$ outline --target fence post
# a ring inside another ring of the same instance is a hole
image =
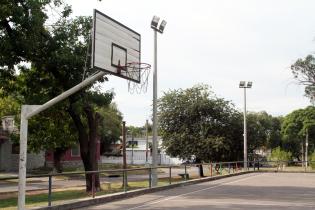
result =
[[[210,163],[210,174],[211,178],[213,175],[212,172],[213,174],[213,170],[212,166],[213,168],[212,163]]]
[[[184,172],[185,181],[187,181],[187,167],[185,163],[185,174]]]
[[[152,170],[150,166],[149,171],[149,188],[153,187],[152,186]]]
[[[50,207],[51,206],[52,192],[52,177],[53,176],[49,175],[49,181],[48,179],[49,183],[48,196],[48,206]]]
[[[169,183],[171,186],[172,183],[172,179],[171,181],[172,177],[171,170],[172,166],[170,166],[169,169]]]
[[[128,186],[127,181],[127,172],[124,168],[123,175],[123,184],[124,192],[127,192],[127,184]]]
[[[222,175],[222,163],[220,163],[220,175]]]
[[[95,175],[96,174],[92,173],[92,197],[95,198]]]
[[[228,170],[229,168],[228,172],[230,175],[230,163],[228,163]]]

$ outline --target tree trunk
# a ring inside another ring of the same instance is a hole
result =
[[[95,113],[91,106],[86,106],[84,110],[88,120],[88,128],[85,127],[83,123],[79,114],[75,110],[72,104],[71,104],[69,109],[69,113],[74,122],[79,134],[80,152],[81,157],[84,167],[85,171],[98,171],[98,163],[96,150],[97,148],[97,129],[100,118],[100,115],[97,113]],[[93,176],[95,176],[94,183],[94,187],[95,191],[101,191],[100,184],[99,174],[86,174],[85,179],[86,177],[86,191],[91,193],[92,189]]]
[[[63,171],[63,167],[61,162],[61,158],[62,158],[66,150],[67,149],[61,148],[56,148],[54,152],[53,153],[53,159],[54,157],[53,161],[55,162],[53,162],[55,170],[58,172],[56,173],[62,173]]]
[[[197,164],[200,163],[198,166],[199,170],[199,175],[200,177],[204,177],[203,168],[202,163],[201,165],[202,161],[198,158],[196,158],[196,162]]]

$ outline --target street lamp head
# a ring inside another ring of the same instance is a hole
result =
[[[239,86],[239,88],[244,88],[245,86],[245,81],[240,81]]]
[[[160,18],[158,16],[154,16],[151,22],[151,28],[156,30],[157,29]]]
[[[251,88],[252,86],[252,82],[250,81],[248,82],[247,83],[247,88]]]
[[[163,33],[164,30],[167,23],[165,20],[163,20],[160,25],[159,28],[159,32],[162,33]]]

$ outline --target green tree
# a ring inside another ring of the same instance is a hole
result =
[[[283,148],[287,151],[292,152],[293,157],[300,159],[301,155],[301,147],[304,142],[307,128],[309,135],[309,152],[314,151],[315,139],[315,127],[313,123],[315,118],[315,107],[310,106],[303,109],[299,109],[292,112],[286,116],[284,118],[281,129],[281,133],[283,137]]]
[[[195,157],[197,162],[205,161],[206,162],[213,161],[236,160],[242,156],[242,134],[241,115],[230,102],[216,96],[210,91],[208,86],[202,85],[198,85],[191,88],[185,89],[172,90],[165,93],[159,100],[159,112],[160,132],[163,140],[163,144],[168,154],[184,159],[190,159]],[[199,170],[202,176],[202,169]]]
[[[111,106],[100,108],[99,112],[102,116],[102,120],[100,126],[101,146],[101,154],[113,152],[110,149],[110,145],[121,139],[120,138],[122,128],[121,124],[122,120],[122,114],[118,109],[116,104],[114,103],[113,103],[109,105]]]
[[[251,112],[247,115],[248,141],[248,150],[250,153],[254,153],[254,150],[263,148],[265,149],[270,148],[274,148],[278,146],[280,146],[281,138],[280,131],[281,127],[281,123],[279,118],[271,116],[267,112],[263,111],[264,112]]]
[[[94,73],[94,71],[84,67],[89,65],[87,55],[90,37],[91,23],[91,17],[78,17],[74,19],[70,19],[71,8],[58,0],[50,1],[48,0],[44,1],[22,0],[12,1],[6,0],[0,8],[0,80],[0,91],[2,95],[10,94],[20,96],[23,104],[41,104],[47,101],[72,87],[82,81],[82,76],[86,77]],[[72,121],[76,132],[77,140],[80,144],[80,150],[85,170],[90,171],[97,170],[98,166],[95,153],[96,149],[96,145],[97,129],[101,120],[101,115],[96,111],[97,107],[103,107],[109,105],[113,97],[113,93],[101,93],[89,87],[70,97],[56,108],[45,111],[42,115],[49,112],[52,112],[46,116],[52,116],[55,111],[66,112]],[[62,10],[59,20],[49,28],[45,24],[47,18],[46,9],[50,7],[60,7]],[[86,191],[92,190],[92,179],[91,175],[86,175]],[[31,67],[25,66],[19,66],[19,71],[16,73],[16,65],[23,61],[31,63]],[[96,176],[95,186],[98,191],[100,188],[99,177]],[[62,121],[56,119],[55,123],[61,123],[55,128],[63,128]],[[60,113],[55,116],[68,116],[64,113]],[[67,118],[64,122],[69,122]],[[48,129],[52,131],[57,129]],[[104,82],[103,78],[100,82]]]
[[[20,108],[18,101],[14,100],[14,98],[10,96],[6,96],[8,97],[4,97],[0,98],[0,118],[7,115],[15,115],[19,112]]]
[[[305,86],[305,95],[311,99],[314,103],[315,95],[315,59],[313,55],[309,55],[304,59],[298,59],[292,66],[291,64],[291,69],[295,79],[299,81],[300,83],[301,84]]]
[[[292,157],[292,153],[291,152],[287,152],[283,150],[279,147],[273,149],[269,157],[268,156],[269,161],[273,161],[272,164],[277,166],[278,169],[283,168],[286,164],[287,166],[289,159],[290,161]]]

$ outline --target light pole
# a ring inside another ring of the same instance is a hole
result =
[[[246,112],[246,89],[252,87],[252,82],[250,82],[240,81],[239,86],[239,88],[243,88],[244,90],[244,134],[243,132],[244,140],[244,168],[246,171],[248,167],[247,158],[247,129]]]
[[[157,175],[155,167],[157,167],[157,149],[158,145],[157,140],[157,32],[161,33],[162,34],[166,25],[166,21],[164,20],[159,24],[160,17],[154,16],[151,22],[151,28],[153,29],[154,33],[154,60],[153,81],[153,129],[152,150],[152,167],[154,168],[152,171],[152,186],[157,186]]]

